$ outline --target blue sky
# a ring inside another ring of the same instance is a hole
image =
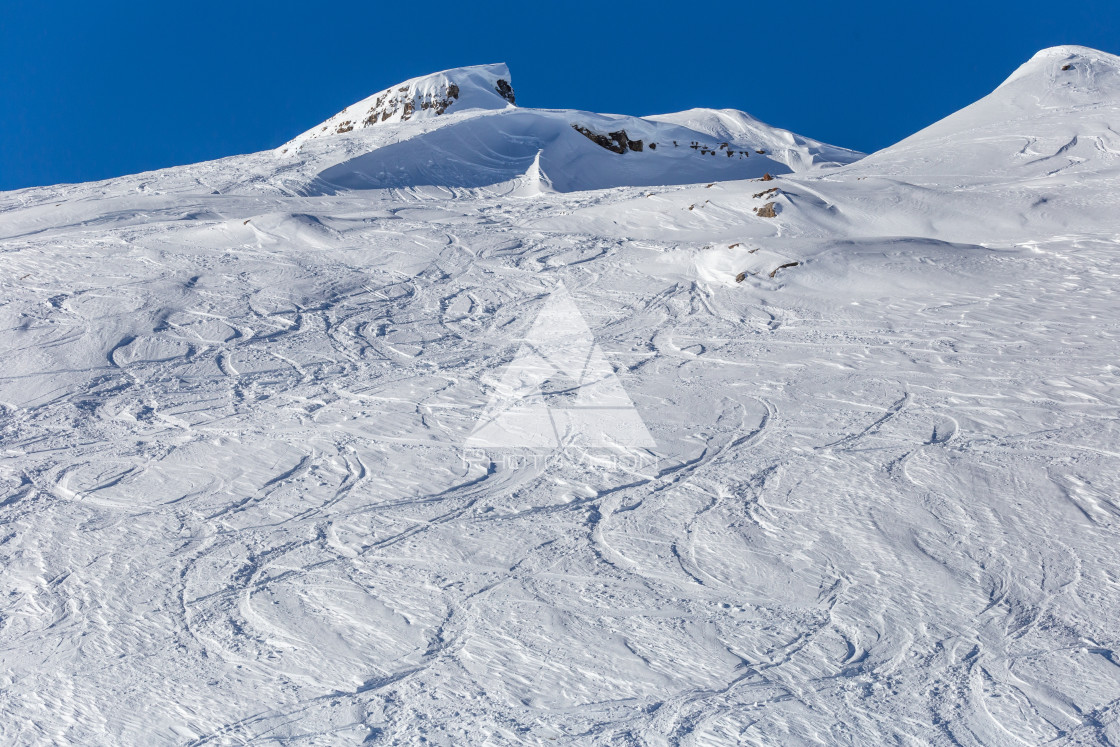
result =
[[[2,0],[0,31],[0,189],[96,179],[274,147],[368,94],[404,79],[454,66],[500,61],[509,62],[520,105],[640,114],[658,113],[699,106],[740,108],[770,123],[838,145],[869,151],[884,147],[986,94],[1039,48],[1077,43],[1120,54],[1120,4],[1117,0],[921,2],[666,3],[442,2],[347,3],[245,2],[140,3]]]

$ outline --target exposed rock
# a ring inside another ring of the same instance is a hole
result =
[[[777,216],[776,207],[776,203],[768,202],[763,206],[754,208],[754,212],[760,217],[769,218],[773,218]]]
[[[649,144],[649,148],[652,150],[656,150],[657,147],[657,143],[652,142]]]
[[[746,279],[747,273],[745,272],[741,272],[736,275],[735,280],[737,283],[741,283]]]
[[[629,150],[640,152],[645,148],[642,140],[630,140],[625,130],[608,133],[607,135],[600,134],[580,125],[573,123],[572,128],[600,146],[615,153],[622,154]],[[651,143],[651,148],[655,146]]]
[[[761,177],[760,181],[770,181],[774,179],[774,177],[769,173],[765,173],[763,177]]]
[[[1073,65],[1068,63],[1064,65],[1061,68],[1062,71],[1067,71],[1072,69]]]
[[[496,89],[499,95],[500,95],[510,103],[515,105],[515,96],[514,91],[509,82],[503,79],[499,79],[496,84]]]
[[[620,154],[625,150],[609,136],[593,132],[589,129],[573,123],[572,128],[589,139],[593,142],[604,148]]]
[[[780,265],[768,274],[770,278],[774,278],[779,270],[798,266],[800,263],[796,261]]]
[[[752,195],[753,199],[758,199],[770,194],[780,191],[780,187],[774,187]]]
[[[431,111],[438,115],[444,113],[459,97],[460,92],[457,84],[449,84],[442,95],[434,93],[407,95],[410,89],[407,85],[394,91],[387,91],[378,97],[362,121],[362,126],[368,126],[386,121],[398,114],[401,121],[407,121],[417,110]]]

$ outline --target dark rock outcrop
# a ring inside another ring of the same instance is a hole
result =
[[[779,271],[783,269],[799,266],[800,262],[795,261],[789,263],[783,264],[779,266],[769,273],[769,278],[774,278]]]
[[[593,142],[606,149],[622,155],[628,151],[640,152],[644,150],[644,144],[642,140],[631,140],[625,130],[621,130],[604,135],[593,131],[588,128],[572,123],[572,127]],[[656,147],[652,143],[651,148]]]
[[[515,104],[515,96],[514,91],[510,83],[503,79],[499,79],[496,84],[496,92],[511,104]]]
[[[372,108],[368,110],[367,115],[362,124],[366,126],[385,121],[399,113],[402,121],[408,121],[417,110],[432,111],[436,114],[443,114],[459,97],[459,87],[455,84],[449,84],[443,94],[419,94],[408,96],[409,87],[405,86],[393,91],[387,91],[376,99]]]

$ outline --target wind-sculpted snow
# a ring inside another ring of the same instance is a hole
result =
[[[278,149],[281,159],[302,159],[301,167],[320,162],[324,169],[309,183],[289,185],[301,194],[319,194],[337,190],[427,187],[476,188],[508,183],[518,194],[554,191],[569,192],[625,186],[650,186],[751,178],[772,174],[812,171],[854,162],[861,153],[827,145],[765,124],[735,110],[696,109],[681,113],[641,118],[567,110],[515,108],[500,83],[510,76],[504,64],[455,69],[408,81],[356,104]],[[615,147],[611,136],[641,144],[635,149]],[[455,94],[438,105],[430,105],[447,89]],[[407,117],[397,110],[408,105]]]
[[[768,172],[789,173],[786,164],[741,146],[729,156],[716,139],[682,127],[655,126],[636,118],[570,113],[545,113],[517,110],[484,117],[475,117],[381,147],[323,170],[308,193],[349,189],[431,186],[453,188],[474,188],[515,182],[521,185],[534,162],[550,190],[566,192],[626,186],[649,186],[719,179],[757,178]],[[600,132],[622,129],[657,146],[651,149],[619,155],[595,144],[572,127],[573,120],[594,125]],[[704,136],[705,153],[689,145]]]
[[[302,161],[267,153],[102,182],[0,194],[0,345],[0,743],[91,744],[1111,744],[1120,741],[1120,400],[1120,221],[1112,207],[1116,175],[1060,172],[1032,185],[876,174],[866,164],[796,178],[565,192],[527,189],[525,182],[378,188],[335,181],[332,189],[308,190],[329,167],[369,153],[356,137],[310,143]],[[546,308],[576,309],[656,446],[523,449],[466,444]],[[777,205],[773,219],[754,213],[766,201]],[[418,133],[452,130],[416,122]]]

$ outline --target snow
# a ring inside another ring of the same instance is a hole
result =
[[[1114,128],[1119,103],[1112,97],[1101,98],[1101,91],[1120,91],[1120,73],[1115,56],[1082,47],[1062,46],[1041,51],[1021,67],[988,96],[869,158],[865,165],[879,173],[947,178],[966,177],[973,181],[1010,176],[1017,180],[1037,179],[1067,171],[1095,174],[1102,169],[1115,169],[1120,162],[1120,137]]]
[[[391,123],[429,119],[451,112],[503,109],[513,105],[511,78],[508,68],[504,63],[459,68],[412,79],[384,90],[350,106],[314,128],[305,132],[282,147],[281,152],[296,149],[309,140],[337,135]]]
[[[732,142],[751,150],[762,149],[787,166],[790,171],[804,171],[819,167],[829,167],[843,165],[857,160],[862,154],[850,150],[829,145],[765,124],[743,112],[735,110],[692,109],[683,112],[647,117],[651,121],[680,125],[706,136],[711,140]]]
[[[372,743],[491,744],[1108,744],[1120,741],[1120,427],[1118,175],[1112,131],[1120,120],[1120,59],[1068,46],[1040,53],[988,97],[897,145],[839,168],[844,152],[731,113],[702,110],[653,118],[483,105],[312,138],[279,150],[99,182],[0,193],[0,577],[0,742],[108,744]],[[607,406],[637,414],[647,436],[582,449],[559,432],[541,448],[510,448],[479,436],[510,396],[541,396],[550,415],[597,403],[545,380],[587,383],[590,371]],[[660,147],[614,154],[573,130],[573,121],[604,134],[619,129]],[[739,160],[664,144],[669,135],[768,150]],[[449,70],[433,89],[466,77]],[[773,201],[776,218],[753,210]]]
[[[623,186],[651,186],[761,177],[767,173],[806,172],[853,162],[863,154],[821,143],[765,124],[740,111],[700,109],[643,118],[568,110],[518,108],[498,94],[498,80],[509,81],[509,70],[502,64],[453,70],[408,81],[361,101],[278,149],[281,158],[301,158],[305,173],[312,162],[323,165],[313,183],[291,183],[290,188],[304,194],[318,194],[340,190],[434,187],[475,188],[504,184],[519,193],[588,191]],[[599,137],[622,131],[631,141],[641,141],[640,149],[617,153],[595,143],[574,128],[580,127]],[[453,84],[459,97],[442,112],[416,104],[414,113],[404,122],[398,101],[437,100]],[[386,109],[386,99],[395,107],[385,121],[369,113]]]

